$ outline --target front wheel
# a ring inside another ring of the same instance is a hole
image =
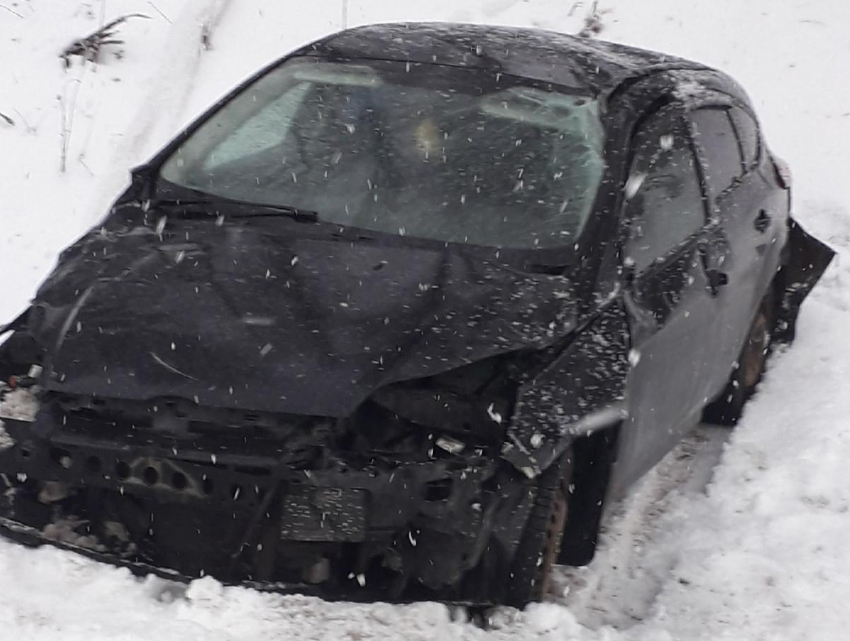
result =
[[[552,569],[558,556],[567,516],[568,489],[572,468],[571,454],[569,449],[537,478],[537,493],[511,566],[506,599],[507,604],[520,608],[532,601],[540,601],[550,588]]]
[[[773,299],[772,287],[770,292],[762,299],[735,367],[725,388],[721,395],[705,408],[703,418],[706,422],[731,426],[737,424],[743,412],[744,405],[753,393],[763,374],[772,340],[773,320]]]

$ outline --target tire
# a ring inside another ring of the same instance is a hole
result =
[[[772,287],[770,292],[762,299],[737,362],[721,395],[705,408],[702,419],[706,422],[734,427],[740,418],[747,400],[752,396],[763,375],[772,340],[774,317]]]
[[[541,600],[548,591],[551,583],[551,572],[558,556],[567,516],[568,494],[568,484],[571,476],[572,466],[571,452],[568,450],[538,477],[536,485],[536,496],[513,560],[508,580],[506,603],[520,609],[530,602]]]

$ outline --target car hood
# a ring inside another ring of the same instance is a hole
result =
[[[177,396],[210,406],[340,417],[348,415],[375,390],[389,383],[432,375],[487,357],[520,349],[545,347],[576,328],[576,308],[568,280],[559,276],[528,274],[469,254],[455,247],[352,242],[297,231],[304,225],[290,221],[268,226],[236,221],[217,226],[210,220],[177,219],[158,232],[142,225],[90,233],[62,255],[58,266],[39,291],[30,313],[29,330],[45,350],[45,387],[58,392],[137,400]]]

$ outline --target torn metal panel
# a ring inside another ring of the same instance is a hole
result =
[[[516,410],[507,432],[507,439],[502,449],[502,456],[530,478],[536,476],[564,451],[572,440],[615,425],[626,416],[626,381],[629,370],[628,354],[630,345],[628,321],[621,300],[610,302],[548,367],[520,388]]]
[[[777,306],[777,317],[776,336],[777,340],[792,341],[796,332],[796,321],[803,301],[826,270],[836,253],[823,243],[806,232],[793,218],[790,222],[790,228],[787,249],[787,259],[780,272],[780,282],[782,286],[781,296]]]

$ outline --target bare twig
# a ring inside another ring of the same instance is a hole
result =
[[[212,47],[212,35],[213,29],[209,22],[202,25],[201,39],[201,43],[204,50],[210,50]]]
[[[72,56],[80,56],[85,61],[97,63],[102,47],[109,45],[122,45],[124,41],[116,37],[117,27],[131,18],[139,18],[150,19],[146,14],[133,13],[121,16],[107,23],[94,32],[83,38],[76,40],[66,47],[61,55],[66,67],[70,67]]]
[[[67,153],[69,133],[66,123],[66,116],[65,101],[61,95],[57,97],[59,103],[60,109],[60,173],[65,173],[67,162]]]
[[[150,0],[148,0],[148,4],[163,18],[170,24],[172,24],[172,22],[170,18],[163,12]]]
[[[82,155],[76,160],[90,173],[91,177],[95,175],[93,171],[90,168],[84,161]]]
[[[595,0],[594,1],[589,12],[584,19],[584,24],[578,35],[579,37],[592,38],[602,32],[603,26],[601,15],[598,9],[598,2]]]
[[[15,126],[15,121],[10,117],[2,112],[0,112],[0,119],[1,119],[11,126]]]
[[[201,44],[204,50],[211,50],[213,47],[212,39],[214,31],[218,27],[223,15],[230,5],[231,0],[213,0],[208,9],[207,18],[203,21],[201,33]]]
[[[57,96],[60,107],[60,116],[61,120],[60,135],[61,146],[60,151],[60,172],[65,173],[67,166],[67,158],[75,111],[76,99],[81,81],[75,78],[72,82],[76,85],[77,89],[73,95],[72,100],[66,101],[67,89],[67,84],[62,95]]]
[[[97,111],[97,106],[95,112],[95,114],[84,113],[84,116],[90,121],[84,138],[81,144],[81,150],[78,156],[78,160],[83,161],[87,152],[87,148],[93,132],[95,128],[94,122]]]
[[[65,108],[65,102],[60,94],[57,98],[59,103],[60,111],[60,173],[65,173],[66,169],[66,165],[68,141],[68,133],[66,125]]]
[[[23,123],[25,128],[29,134],[33,134],[37,133],[38,126],[32,126],[24,116],[19,110],[15,109],[16,114]]]
[[[18,17],[22,19],[24,18],[24,16],[16,11],[4,5],[0,5],[0,9],[1,8]]]

